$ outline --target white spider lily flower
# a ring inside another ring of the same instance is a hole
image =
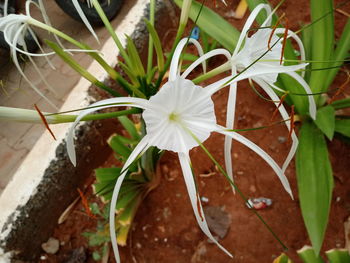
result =
[[[61,32],[53,28],[50,23],[46,13],[42,13],[45,21],[47,25],[35,19],[30,16],[30,4],[35,4],[40,10],[44,10],[42,1],[40,0],[38,4],[31,1],[27,2],[26,9],[27,14],[10,14],[0,18],[0,31],[3,32],[4,39],[9,46],[13,62],[24,79],[30,86],[34,90],[54,108],[57,110],[56,105],[49,100],[32,82],[25,74],[20,65],[18,53],[26,55],[44,84],[56,95],[56,92],[47,81],[45,77],[42,74],[32,57],[45,57],[57,54],[54,52],[44,52],[34,32],[30,27],[33,26],[41,28],[54,34],[57,40]],[[34,53],[28,51],[26,43],[26,36],[31,36],[39,48],[42,53]],[[76,49],[63,49],[68,52],[86,52],[86,50]],[[49,65],[53,66],[47,58]],[[97,51],[88,51],[92,53]]]
[[[121,186],[130,165],[151,146],[155,146],[162,150],[172,151],[178,154],[186,185],[195,217],[202,231],[218,246],[228,255],[232,256],[211,234],[206,221],[195,183],[191,168],[189,152],[193,147],[197,147],[209,137],[212,132],[217,132],[236,140],[245,145],[255,152],[268,163],[278,176],[287,192],[292,196],[291,188],[287,179],[278,165],[267,153],[258,146],[241,135],[217,124],[214,109],[214,104],[211,98],[214,92],[240,79],[225,79],[214,83],[205,88],[199,87],[185,77],[197,66],[209,58],[218,55],[225,55],[230,62],[231,54],[225,49],[213,50],[203,55],[188,67],[181,75],[179,63],[181,52],[189,40],[196,45],[200,45],[193,39],[182,39],[176,49],[171,63],[168,82],[164,84],[158,92],[148,100],[140,98],[122,97],[108,99],[97,102],[81,112],[67,135],[67,151],[72,163],[76,166],[76,156],[74,148],[74,128],[84,116],[98,110],[112,107],[125,106],[137,107],[144,110],[142,116],[146,125],[146,134],[135,148],[125,163],[121,174],[118,178],[112,195],[110,213],[110,232],[113,249],[117,262],[120,262],[115,230],[115,207]]]
[[[293,66],[286,66],[280,65],[280,60],[282,53],[282,39],[276,34],[283,34],[285,29],[281,28],[277,28],[274,33],[271,28],[271,18],[273,14],[269,5],[264,4],[260,4],[252,11],[244,26],[232,56],[232,65],[234,73],[245,71],[245,74],[251,74],[250,78],[261,86],[271,99],[275,101],[276,106],[278,106],[278,97],[273,89],[279,89],[273,84],[277,81],[278,73],[285,73],[291,76],[301,84],[307,94],[313,93],[307,84],[295,71],[303,69],[308,65],[305,63]],[[230,87],[227,109],[226,126],[232,129],[234,127],[235,105],[236,101],[237,81]],[[232,140],[227,135],[225,138],[225,164],[229,177],[233,179],[232,159],[231,158]],[[247,34],[257,16],[264,9],[267,14],[267,18],[261,26],[268,28],[260,29],[249,38]],[[298,140],[294,131],[292,131],[292,146],[283,164],[282,168],[283,174],[295,154],[298,144]],[[287,38],[291,37],[296,41],[299,47],[301,55],[301,61],[305,60],[305,53],[303,45],[298,36],[293,32],[288,30]],[[314,120],[316,117],[316,105],[313,96],[308,96],[309,104],[309,114]],[[287,112],[283,105],[280,105],[279,110],[281,115],[286,121],[285,123],[288,130],[291,131],[291,126]],[[304,76],[305,72],[301,74]],[[264,72],[264,74],[259,73]]]

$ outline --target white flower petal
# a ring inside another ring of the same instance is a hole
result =
[[[68,133],[66,138],[68,155],[73,165],[76,166],[76,156],[74,142],[74,130],[76,126],[83,117],[89,114],[102,109],[114,107],[125,106],[130,106],[145,109],[149,107],[148,101],[143,99],[138,98],[124,97],[120,97],[114,98],[104,100],[91,104],[88,109],[82,110],[72,125]]]
[[[180,61],[181,54],[184,48],[186,47],[187,43],[191,43],[194,44],[197,49],[200,56],[204,54],[203,50],[199,42],[196,40],[192,38],[183,38],[178,44],[174,52],[169,71],[169,81],[175,81],[178,76],[179,76],[180,72],[180,68],[181,66],[179,65]],[[206,72],[206,64],[204,60],[202,64],[203,66],[203,71]]]
[[[109,218],[109,222],[111,241],[113,250],[117,263],[120,263],[120,258],[118,250],[115,227],[115,209],[117,202],[118,196],[122,183],[123,182],[128,171],[128,167],[135,161],[140,154],[146,151],[149,147],[149,139],[147,135],[138,143],[138,144],[128,158],[124,165],[122,169],[122,173],[118,178],[114,188],[112,196],[110,205]]]
[[[292,141],[292,145],[290,150],[287,156],[285,161],[282,166],[282,171],[284,174],[286,170],[291,161],[295,154],[298,146],[298,139],[296,135],[294,130],[293,130],[291,135]],[[268,84],[261,81],[257,82],[260,86],[268,95],[274,102],[276,106],[276,108],[279,104],[279,98]],[[278,109],[282,117],[285,121],[285,124],[289,132],[291,129],[291,123],[289,119],[289,116],[283,104],[281,104]]]
[[[242,73],[236,77],[234,77],[230,76],[220,80],[204,88],[205,89],[207,90],[208,94],[213,94],[222,88],[227,86],[231,84],[232,83],[237,82],[244,79],[252,78],[252,79],[256,76],[261,76],[265,74],[278,73],[293,73],[297,75],[294,71],[299,70],[306,67],[307,64],[298,64],[300,65],[286,66],[277,66],[279,67],[269,66],[265,65],[263,68],[258,68],[254,69],[254,71],[249,69]]]
[[[293,32],[294,31],[288,30],[287,37],[287,38],[291,38],[290,37],[294,39],[298,45],[300,53],[300,58],[303,63],[306,59],[305,51],[304,46],[301,40],[298,36],[298,35]],[[285,33],[285,29],[283,28],[276,28],[275,33],[276,34],[280,34]],[[305,73],[305,71],[302,71],[301,75],[304,79]],[[282,39],[281,40],[282,42]]]
[[[309,113],[312,119],[316,120],[316,112],[317,110],[315,101],[311,90],[309,86],[306,82],[301,76],[294,72],[285,72],[300,83],[304,89],[307,95],[308,94],[309,94],[308,98],[309,102]]]
[[[196,68],[200,63],[204,63],[205,61],[206,60],[214,56],[221,55],[222,55],[226,56],[229,61],[231,60],[231,55],[228,50],[224,49],[214,49],[203,55],[202,55],[187,68],[181,76],[181,77],[185,78],[190,74],[192,70]]]
[[[179,153],[179,158],[185,182],[190,199],[191,203],[197,222],[201,229],[213,243],[214,243],[229,256],[233,257],[231,253],[229,252],[222,246],[219,243],[212,235],[207,224],[200,200],[197,193],[195,184],[194,179],[190,165],[189,154],[187,153]]]
[[[268,16],[266,21],[264,22],[264,26],[268,26],[267,27],[271,25],[271,16],[269,16],[271,12],[271,8],[269,5],[265,4],[258,4],[260,5],[256,6],[249,16],[242,30],[238,41],[234,51],[232,55],[236,55],[240,49],[244,39],[246,38],[248,32],[261,10],[265,9],[267,13]]]
[[[279,178],[284,188],[287,192],[292,198],[293,200],[293,196],[288,180],[276,162],[263,150],[258,146],[246,138],[239,134],[235,132],[231,131],[229,131],[225,128],[218,125],[217,128],[216,132],[229,136],[233,139],[234,139],[245,145],[252,150],[257,153],[260,157],[266,161],[275,172]]]
[[[226,123],[226,127],[229,129],[233,129],[234,127],[235,113],[236,103],[237,87],[237,83],[235,82],[231,84],[230,83],[230,87],[228,100],[227,104]],[[224,148],[224,152],[225,166],[227,174],[232,181],[233,182],[234,181],[233,177],[232,158],[231,152],[232,150],[232,140],[229,136],[225,136]],[[232,185],[232,189],[235,194],[235,189]],[[233,74],[236,74],[235,69],[233,69]]]
[[[146,131],[149,136],[154,137],[160,129],[164,131],[159,135],[153,145],[162,150],[167,150],[177,152],[186,152],[199,145],[185,129],[189,129],[202,142],[206,140],[209,136],[211,131],[208,127],[212,127],[216,122],[213,102],[210,97],[206,93],[203,88],[195,85],[192,81],[177,77],[175,81],[170,81],[163,85],[163,86],[156,95],[152,96],[149,100],[150,105],[157,109],[146,109],[142,115],[146,124]],[[177,143],[180,139],[183,143],[181,144]]]

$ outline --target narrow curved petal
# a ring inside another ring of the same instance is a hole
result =
[[[21,34],[23,27],[27,26],[25,24],[21,26],[14,36],[13,39],[12,45],[10,45],[10,48],[13,62],[15,65],[18,71],[24,79],[30,85],[32,89],[36,92],[50,104],[53,108],[57,110],[58,109],[56,105],[43,94],[27,77],[24,73],[19,63],[17,53],[12,46],[16,46],[18,42],[18,40],[21,36]],[[24,49],[25,47],[25,42],[24,44]]]
[[[180,71],[179,66],[181,54],[187,43],[191,43],[195,45],[197,49],[200,56],[203,56],[204,53],[202,48],[199,42],[196,40],[192,38],[183,38],[178,44],[174,52],[169,71],[169,81],[175,81],[175,80],[179,74]],[[203,67],[203,71],[206,72],[206,64],[204,60],[202,63]]]
[[[178,154],[185,182],[190,199],[191,203],[197,222],[201,229],[213,243],[214,243],[229,256],[232,257],[232,254],[229,252],[222,246],[219,243],[213,236],[210,231],[207,223],[205,217],[199,197],[196,190],[196,187],[190,164],[189,153],[180,153]]]
[[[235,82],[230,84],[229,95],[227,104],[226,123],[226,127],[230,129],[234,129],[235,112],[236,104],[237,86],[237,82]],[[225,165],[227,174],[232,181],[233,182],[234,181],[233,176],[232,157],[231,153],[232,149],[232,140],[229,136],[225,136],[224,149],[224,153]],[[233,65],[232,70],[232,75],[236,75],[236,69]],[[235,188],[232,186],[233,193],[235,193]]]
[[[115,209],[117,202],[119,192],[123,181],[124,181],[125,177],[127,174],[129,166],[136,160],[139,155],[143,153],[148,149],[149,145],[149,139],[146,134],[135,148],[128,158],[124,165],[122,169],[122,173],[118,178],[114,188],[112,196],[110,205],[109,218],[110,233],[112,246],[115,257],[117,263],[120,263],[120,257],[119,255],[117,241],[115,227]]]
[[[231,54],[225,49],[215,49],[203,55],[191,64],[184,72],[181,76],[181,77],[185,78],[190,74],[193,69],[197,67],[200,63],[204,63],[205,61],[206,60],[214,56],[221,55],[225,55],[230,62],[231,56]]]
[[[249,69],[235,77],[230,76],[222,79],[205,87],[206,91],[211,95],[213,94],[222,88],[226,87],[232,83],[240,81],[244,79],[252,78],[252,79],[256,76],[262,76],[267,74],[276,73],[293,73],[297,75],[294,71],[296,71],[306,67],[307,64],[298,64],[300,65],[286,66],[267,66],[267,65],[262,68],[256,68],[253,70],[249,70]],[[301,78],[299,75],[298,76]]]
[[[248,32],[261,10],[265,9],[267,13],[268,17],[266,21],[264,22],[264,26],[270,26],[271,24],[271,16],[269,16],[271,12],[271,8],[269,5],[265,4],[258,4],[260,5],[256,6],[249,16],[242,30],[238,41],[234,51],[232,55],[236,55],[240,49],[244,39],[245,39]]]
[[[99,40],[94,30],[89,22],[82,9],[79,3],[79,0],[72,0],[72,2],[75,8],[83,22],[87,28],[91,33],[97,41],[98,43],[99,41]]]
[[[298,146],[298,139],[296,135],[294,129],[291,134],[292,141],[292,145],[290,150],[282,166],[282,172],[284,173],[286,170],[291,161],[295,154]],[[268,95],[274,102],[276,106],[276,108],[279,104],[279,98],[268,84],[262,81],[256,81],[260,86]],[[278,109],[282,117],[285,121],[285,124],[289,131],[291,130],[291,123],[289,119],[289,116],[285,108],[282,103],[282,105],[280,105]]]
[[[306,82],[301,76],[294,72],[285,72],[300,83],[304,89],[307,95],[308,94],[309,94],[308,98],[309,102],[309,113],[312,119],[316,120],[316,112],[317,110],[315,101],[311,90],[309,86]]]
[[[239,134],[233,131],[230,131],[227,129],[218,125],[217,128],[216,132],[220,133],[226,136],[226,135],[232,138],[233,139],[238,141],[246,146],[258,154],[261,158],[265,160],[275,172],[279,178],[284,188],[291,197],[293,200],[293,196],[288,180],[276,162],[263,150],[258,146],[246,138]]]
[[[293,38],[296,42],[298,46],[300,53],[300,57],[302,62],[304,62],[306,59],[305,51],[304,46],[301,40],[297,34],[290,30],[288,30],[287,38]],[[283,34],[285,33],[285,29],[283,28],[276,28],[275,33],[276,34]],[[305,71],[302,71],[301,75],[304,79],[305,73]]]
[[[88,109],[83,110],[78,116],[74,123],[72,125],[67,135],[66,141],[67,143],[67,149],[68,155],[73,165],[76,166],[76,156],[74,142],[74,130],[76,126],[83,117],[89,114],[99,110],[112,107],[126,106],[139,107],[137,108],[147,109],[149,105],[148,101],[138,98],[122,97],[117,98],[113,98],[104,100],[91,104]]]

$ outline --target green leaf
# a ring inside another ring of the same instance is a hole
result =
[[[125,116],[120,116],[122,117],[118,117],[118,119],[123,126],[131,136],[134,140],[138,140],[140,139],[140,135],[137,130],[134,123],[127,117]]]
[[[296,156],[296,166],[298,187],[301,210],[303,217],[309,236],[309,237],[317,255],[319,254],[323,241],[328,221],[333,187],[333,179],[331,166],[328,154],[327,144],[323,134],[312,122],[304,122],[301,128],[299,136],[299,147]]]
[[[139,85],[137,78],[137,77],[131,69],[125,64],[121,62],[118,62],[118,64],[124,72],[129,78],[130,80],[133,84],[134,86]]]
[[[335,131],[339,133],[340,133],[345,136],[350,137],[350,119],[339,119],[335,120]]]
[[[94,251],[92,255],[92,256],[95,261],[99,261],[101,259],[101,255],[98,253],[100,252]]]
[[[297,252],[299,256],[302,260],[305,263],[324,263],[324,262],[320,256],[316,256],[316,255],[312,247],[306,246],[303,247],[303,248],[297,251]]]
[[[350,98],[347,98],[339,100],[333,102],[331,105],[335,110],[346,108],[350,108]]]
[[[102,89],[106,91],[112,95],[117,97],[121,96],[118,92],[108,87],[104,84],[98,80],[83,67],[59,46],[55,43],[51,41],[47,40],[45,40],[46,44],[59,56],[61,57],[61,59],[82,76],[93,84]]]
[[[333,138],[335,126],[335,112],[334,108],[330,106],[326,106],[326,107],[319,108],[317,112],[315,123],[320,130],[326,135],[329,140],[332,140]]]
[[[350,262],[350,258],[349,251],[346,249],[333,249],[326,251],[326,254],[328,258],[330,263],[343,263]]]
[[[143,76],[145,75],[145,71],[140,57],[136,47],[132,39],[128,36],[126,36],[127,42],[127,49],[128,53],[130,56],[131,60],[131,64],[130,69],[136,71],[138,76]]]
[[[152,37],[154,47],[156,51],[157,55],[157,59],[158,67],[159,71],[163,71],[164,67],[164,57],[160,39],[155,29],[152,25],[148,20],[145,20],[148,31],[150,34],[151,39]]]
[[[349,17],[346,25],[342,33],[340,40],[338,41],[336,49],[332,58],[332,60],[339,61],[343,61],[349,55],[350,45],[350,20]],[[328,71],[326,85],[329,86],[333,81],[340,68],[341,67],[337,68],[331,69]],[[340,66],[344,63],[335,62],[334,63],[329,66],[335,67],[333,66]]]
[[[119,155],[121,157],[126,160],[129,156],[132,151],[129,147],[125,146],[125,145],[120,138],[121,137],[123,137],[119,135],[113,135],[108,139],[108,143],[115,153]]]
[[[272,262],[274,263],[293,263],[292,260],[285,254],[283,253]]]
[[[121,170],[121,168],[117,167],[112,167],[110,168],[101,168],[95,169],[95,172],[97,181],[102,183],[103,182],[117,180],[118,176],[119,177]]]
[[[197,22],[198,26],[209,35],[220,43],[224,47],[230,51],[233,52],[239,38],[240,32],[236,29],[222,17],[210,9],[204,6]],[[198,15],[202,4],[198,2],[193,0],[189,15],[193,22]],[[181,8],[183,0],[174,0],[175,3]]]
[[[118,37],[115,32],[114,28],[113,27],[110,23],[99,3],[99,1],[95,0],[92,1],[96,11],[99,15],[105,26],[105,27],[109,33],[116,44],[122,56],[125,60],[128,66],[129,65],[130,67],[130,59],[123,47]]]
[[[311,46],[311,59],[318,61],[325,61],[333,59],[332,55],[334,46],[334,25],[333,4],[333,0],[310,0],[311,12],[312,27]],[[311,72],[309,84],[311,89],[314,93],[323,92],[327,91],[328,87],[325,85],[328,73],[328,70],[319,70]],[[312,69],[320,69],[325,68],[330,66],[330,63],[313,63],[311,66]],[[318,102],[319,95],[314,99]]]

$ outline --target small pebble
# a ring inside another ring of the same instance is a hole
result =
[[[168,240],[169,239],[165,238],[162,240],[166,243]]]
[[[40,257],[40,260],[46,260],[48,258],[44,255]]]
[[[209,201],[210,200],[206,197],[202,196],[201,199],[202,202],[208,203]]]
[[[340,202],[341,198],[339,195],[336,199],[336,202]]]
[[[239,155],[237,153],[233,153],[233,157],[236,159],[238,159]]]
[[[143,248],[141,247],[143,246],[139,243],[136,243],[136,247],[139,249]]]
[[[52,237],[51,236],[47,242],[42,244],[41,246],[44,251],[49,254],[56,254],[59,249],[60,243],[59,245],[59,240],[56,239]]]
[[[237,171],[237,175],[243,175],[245,173],[242,171]]]
[[[280,143],[285,143],[287,140],[287,138],[283,136],[278,136],[278,138],[277,138]]]
[[[255,191],[256,193],[256,187],[253,185],[252,184],[249,188],[250,191],[254,193]]]

